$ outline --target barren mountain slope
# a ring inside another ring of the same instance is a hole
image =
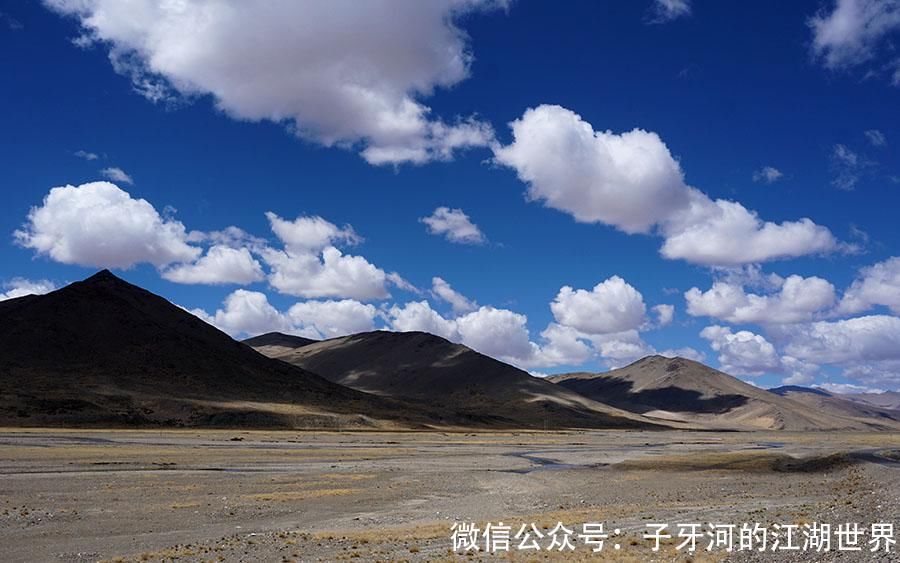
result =
[[[814,409],[836,415],[862,420],[882,420],[889,425],[889,421],[900,422],[900,411],[883,408],[862,402],[852,401],[839,394],[835,394],[819,389],[808,388],[799,386],[783,386],[768,390],[774,393],[788,398]]]
[[[252,347],[262,354],[272,357],[319,341],[294,335],[289,335],[277,332],[271,332],[243,340],[243,343]]]
[[[7,425],[93,425],[284,426],[292,427],[350,425],[372,426],[389,420],[388,425],[419,426],[429,420],[414,408],[340,386],[300,368],[264,356],[162,298],[103,271],[87,279],[43,296],[29,296],[0,302],[0,423]]]
[[[900,392],[896,391],[886,391],[888,392],[876,393],[842,394],[834,394],[834,395],[851,401],[858,402],[882,408],[893,410],[900,410]]]
[[[555,383],[596,400],[627,410],[655,418],[690,421],[721,427],[799,430],[839,429],[877,429],[900,428],[896,421],[876,418],[860,419],[814,408],[748,384],[720,371],[691,360],[658,356],[649,356],[622,368],[599,374],[589,373],[564,374],[549,378]]]
[[[469,414],[474,418],[503,425],[543,428],[587,427],[645,427],[651,425],[646,419],[593,401],[527,373],[519,369],[429,333],[375,331],[318,342],[297,348],[277,351],[265,346],[260,349],[278,358],[317,373],[337,383],[381,395],[414,399],[418,402]]]

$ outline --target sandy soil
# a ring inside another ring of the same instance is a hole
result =
[[[801,560],[880,560],[868,553],[778,554],[677,553],[669,540],[657,554],[649,550],[653,542],[643,538],[648,522],[678,523],[773,524],[893,522],[900,533],[900,465],[891,459],[900,449],[900,434],[642,432],[638,431],[450,434],[440,433],[359,433],[317,432],[18,430],[0,430],[0,542],[4,561],[180,560],[187,561],[484,560],[570,559],[631,561]],[[459,521],[513,525],[534,523],[545,533],[559,521],[578,534],[584,522],[604,522],[608,531],[620,530],[596,556],[574,536],[575,552],[456,555],[451,551],[451,524]],[[900,550],[879,559],[897,561]]]

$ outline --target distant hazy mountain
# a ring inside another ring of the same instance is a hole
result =
[[[555,376],[549,379],[559,385],[598,401],[653,418],[699,422],[714,427],[756,428],[798,430],[823,429],[867,429],[900,428],[895,421],[876,417],[861,419],[814,407],[753,386],[720,371],[691,360],[658,356],[650,356],[622,368],[603,373],[574,373]]]
[[[894,391],[887,391],[889,392],[877,393],[843,394],[837,395],[848,400],[879,407],[894,410],[900,410],[900,392]]]
[[[649,427],[646,419],[588,399],[512,366],[428,333],[376,331],[322,341],[291,349],[279,349],[264,344],[260,349],[268,354],[321,375],[337,383],[380,395],[409,399],[466,414],[485,423],[539,428],[592,427]]]
[[[774,393],[791,399],[823,412],[861,420],[866,419],[881,420],[900,422],[900,411],[883,408],[860,401],[853,401],[842,395],[832,393],[819,389],[796,386],[784,386],[769,390]]]
[[[0,302],[0,423],[7,425],[175,425],[202,426],[285,426],[292,427],[350,425],[370,426],[389,419],[391,424],[421,425],[425,417],[413,408],[340,386],[300,368],[267,358],[162,298],[103,271],[89,278],[43,296],[29,296]]]

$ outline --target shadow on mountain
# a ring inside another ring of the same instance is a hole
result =
[[[706,397],[699,391],[672,386],[633,391],[634,382],[616,378],[598,378],[587,380],[570,380],[566,382],[566,387],[580,394],[603,397],[606,403],[622,409],[641,414],[656,410],[662,410],[681,413],[708,414],[723,414],[748,403],[748,397],[736,394],[726,394]]]
[[[424,411],[417,406],[363,393],[333,383],[313,373],[264,356],[162,298],[104,271],[46,295],[21,297],[0,302],[0,424],[16,426],[207,426],[316,428],[398,426],[419,428],[434,423],[459,423],[455,413]]]
[[[553,382],[592,399],[653,418],[694,422],[728,428],[758,428],[776,430],[897,430],[900,425],[890,412],[874,407],[863,407],[820,390],[797,387],[784,387],[769,391],[748,383],[696,361],[678,357],[672,358],[657,355],[646,357],[626,366],[603,373],[582,372],[556,375],[549,378]]]
[[[801,393],[821,396],[822,397],[833,397],[834,395],[821,389],[798,386],[790,385],[767,389],[771,392],[783,396],[788,396],[794,393],[800,394]]]
[[[288,348],[294,349],[318,342],[317,340],[275,332],[270,332],[246,339],[243,343],[255,348],[266,346],[270,346]]]
[[[534,376],[522,370],[435,335],[422,332],[403,332],[375,331],[337,338],[293,348],[269,346],[269,342],[278,342],[281,338],[271,335],[264,339],[250,339],[248,343],[262,343],[257,349],[266,354],[318,374],[336,383],[369,393],[459,413],[479,422],[511,427],[550,429],[567,428],[647,428],[659,427],[645,419],[620,411]]]

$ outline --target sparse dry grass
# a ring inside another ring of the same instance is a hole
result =
[[[244,495],[240,498],[256,501],[285,502],[306,500],[324,497],[350,495],[360,492],[360,489],[340,488],[334,488],[330,489],[320,489],[297,491],[277,491]]]
[[[171,506],[172,509],[185,509],[196,508],[201,506],[200,502],[193,501],[191,502],[173,503]]]
[[[548,561],[718,561],[717,555],[676,553],[672,545],[655,554],[642,536],[644,523],[684,518],[803,523],[836,510],[871,510],[872,484],[867,466],[833,467],[828,453],[864,449],[900,449],[900,434],[822,433],[663,433],[641,432],[450,433],[319,432],[166,430],[162,431],[16,430],[6,443],[31,435],[19,445],[0,447],[0,463],[19,472],[0,492],[10,497],[7,533],[0,529],[0,539],[17,537],[18,560],[47,560],[61,549],[46,538],[79,537],[102,558],[137,549],[128,541],[141,533],[144,553],[128,556],[127,561],[283,560],[461,560],[449,551],[451,522],[470,518],[477,522],[534,523],[547,531],[560,521],[570,528],[589,521],[616,524],[624,530],[622,549],[594,555],[582,544],[572,553],[531,555],[522,552],[475,557],[471,560]],[[603,461],[608,451],[622,465],[522,474],[510,470],[527,466],[521,452],[580,465]],[[782,449],[754,449],[768,441],[783,443]],[[40,472],[65,473],[65,479],[47,480]],[[111,441],[99,444],[80,439],[94,437]],[[135,518],[134,503],[139,502],[141,518]]]
[[[372,543],[384,541],[419,540],[426,540],[449,537],[449,524],[445,522],[439,523],[423,524],[408,526],[401,526],[381,527],[377,530],[373,529],[338,531],[327,531],[315,533],[312,537],[317,540],[333,540],[337,538],[343,538],[360,543]]]

